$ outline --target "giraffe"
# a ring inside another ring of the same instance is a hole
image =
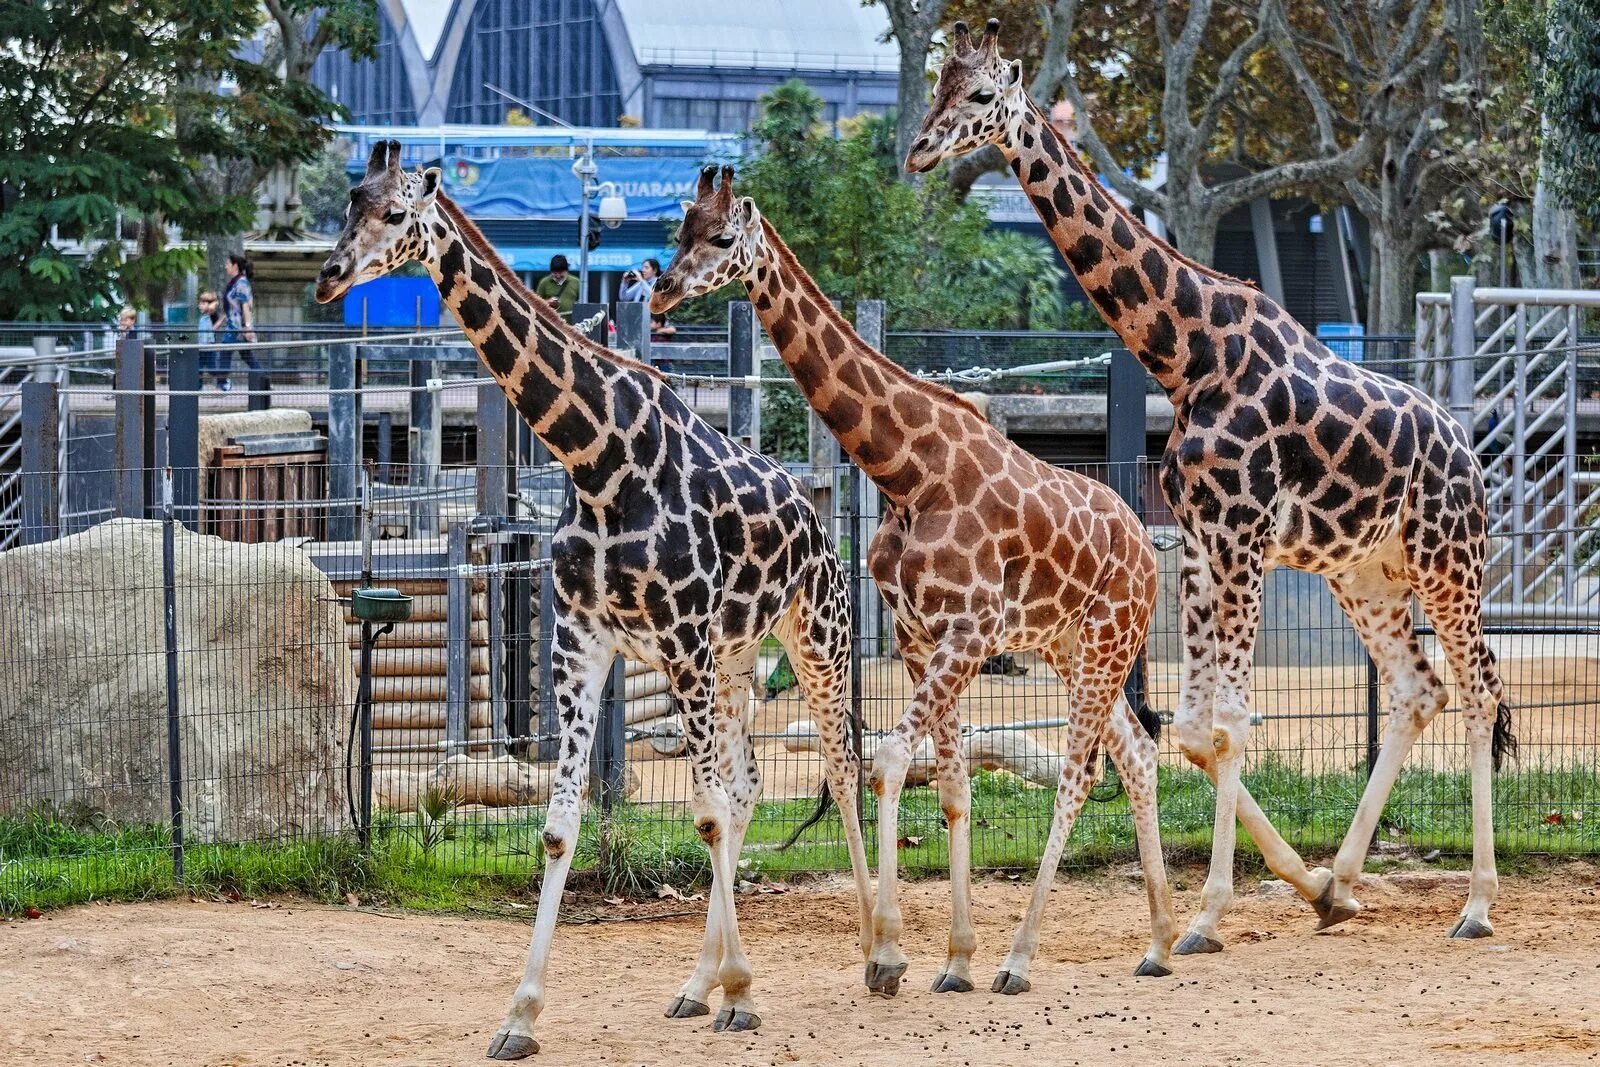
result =
[[[653,369],[584,339],[524,287],[441,188],[438,168],[408,175],[398,167],[399,143],[379,142],[351,199],[344,228],[318,279],[316,299],[330,302],[354,284],[416,259],[428,269],[455,319],[526,422],[571,476],[572,487],[551,551],[556,607],[552,628],[552,682],[560,726],[558,765],[543,834],[545,868],[525,973],[487,1055],[498,1060],[523,1058],[539,1049],[532,1030],[545,1001],[545,966],[579,827],[579,806],[603,688],[615,653],[625,654],[665,673],[685,724],[695,827],[711,854],[713,875],[704,946],[698,964],[665,1014],[676,1019],[708,1014],[711,991],[720,985],[724,1000],[713,1029],[742,1032],[761,1025],[750,990],[753,975],[739,936],[732,890],[737,859],[761,784],[747,717],[748,694],[760,642],[770,632],[785,646],[824,742],[827,783],[843,817],[855,879],[863,954],[870,934],[870,887],[854,795],[859,768],[848,740],[849,602],[843,570],[804,488],[778,465],[730,440],[696,416]]]
[[[937,788],[948,829],[953,911],[947,961],[931,985],[934,992],[970,992],[975,937],[970,918],[970,782],[964,765],[956,700],[992,654],[1038,649],[1069,689],[1067,760],[1059,782],[1051,830],[1029,905],[991,990],[1010,995],[1026,991],[1048,893],[1072,825],[1096,776],[1101,744],[1120,770],[1134,818],[1151,914],[1152,941],[1135,974],[1166,976],[1175,926],[1159,837],[1156,799],[1157,719],[1138,720],[1121,692],[1147,635],[1157,587],[1155,552],[1136,515],[1104,484],[1047,465],[1005,440],[971,404],[941,386],[916,378],[869,347],[824,296],[750,198],[734,196],[732,167],[713,190],[714,166],[702,173],[698,200],[687,202],[673,262],[653,291],[652,310],[667,312],[682,300],[735,281],[745,284],[757,314],[811,405],[888,502],[888,512],[868,551],[868,568],[894,615],[895,633],[915,690],[903,717],[877,750],[871,784],[879,800],[879,878],[866,983],[871,991],[893,997],[907,968],[896,896],[898,801],[913,753],[930,733],[935,747]]]
[[[1444,408],[1412,387],[1340,359],[1256,287],[1196,263],[1158,239],[1108,196],[1021,86],[1021,63],[1000,57],[997,20],[990,20],[979,44],[957,23],[926,119],[907,158],[908,170],[926,171],[943,159],[997,144],[1074,274],[1101,314],[1172,399],[1175,420],[1160,468],[1161,484],[1185,539],[1181,589],[1184,656],[1175,725],[1180,750],[1216,783],[1212,860],[1199,911],[1176,952],[1219,952],[1218,923],[1231,903],[1236,816],[1257,843],[1269,867],[1310,901],[1324,930],[1359,913],[1353,890],[1383,807],[1413,742],[1447,703],[1445,687],[1418,643],[1411,612],[1415,601],[1434,626],[1459,691],[1470,736],[1474,857],[1468,899],[1448,936],[1474,939],[1492,934],[1489,911],[1497,890],[1491,804],[1492,773],[1517,749],[1502,680],[1483,635],[1481,604],[1488,524],[1481,467],[1464,430]],[[1322,575],[1384,677],[1390,707],[1382,749],[1331,870],[1308,867],[1271,825],[1239,779],[1248,731],[1252,657],[1266,569],[1283,565]]]

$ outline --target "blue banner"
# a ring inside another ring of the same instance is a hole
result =
[[[570,157],[504,157],[487,161],[451,155],[443,158],[444,191],[473,217],[540,218],[562,219],[577,218],[581,212],[580,180],[572,173]],[[596,159],[599,183],[611,182],[627,203],[629,219],[681,218],[681,201],[694,198],[701,162],[687,157],[601,157]]]

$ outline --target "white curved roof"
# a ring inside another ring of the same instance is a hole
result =
[[[655,64],[733,68],[875,70],[892,71],[898,68],[898,47],[892,40],[885,41],[889,27],[886,11],[877,4],[865,6],[858,0],[807,0],[800,2],[769,0],[612,0],[625,22],[635,56],[641,65]]]

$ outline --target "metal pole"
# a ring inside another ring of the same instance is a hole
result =
[[[441,396],[425,388],[429,380],[439,377],[438,361],[418,359],[410,362],[410,422],[408,429],[409,484],[422,492],[410,504],[408,519],[409,533],[412,538],[435,537],[439,532],[439,502],[431,493],[436,486],[442,459],[442,409]]]
[[[555,616],[555,603],[552,567],[545,567],[540,572],[540,593],[538,668],[538,759],[542,762],[553,762],[559,754],[559,722],[555,703],[552,680],[552,633]],[[541,558],[550,559],[553,539],[547,535],[541,539]]]
[[[142,339],[129,339],[117,343],[114,384],[118,392],[114,400],[115,410],[116,514],[120,517],[145,518],[147,499],[146,466],[154,449],[147,448],[146,424],[150,407],[145,391],[150,387],[150,377],[146,372],[148,364]]]
[[[164,640],[166,680],[167,746],[169,784],[169,807],[172,832],[172,860],[175,883],[184,883],[183,813],[178,660],[178,640],[176,620],[175,527],[170,467],[165,471],[162,485]]]
[[[1367,777],[1371,778],[1380,750],[1379,732],[1380,700],[1379,670],[1369,652],[1366,657],[1366,757]]]
[[[21,543],[26,545],[46,542],[55,539],[60,534],[60,510],[59,385],[52,381],[28,381],[21,386]]]
[[[358,384],[357,364],[354,345],[333,345],[330,350],[328,411],[329,417],[328,466],[328,492],[331,499],[349,501],[355,497],[360,471],[362,425],[360,395],[355,390]],[[354,539],[356,520],[354,508],[344,505],[330,510],[328,517],[328,539],[336,541],[346,541]]]
[[[1516,308],[1514,374],[1512,413],[1514,427],[1512,443],[1512,492],[1509,502],[1513,565],[1512,592],[1513,603],[1521,603],[1524,597],[1526,576],[1526,456],[1527,346],[1528,342],[1527,305],[1519,303]]]
[[[466,524],[451,525],[448,535],[448,563],[450,575],[447,581],[447,639],[446,682],[447,700],[446,739],[452,742],[466,742],[469,731],[471,612],[469,580],[458,571],[467,563],[468,537]]]
[[[1579,468],[1577,431],[1579,384],[1578,377],[1580,316],[1578,306],[1567,307],[1566,342],[1569,348],[1565,365],[1564,399],[1565,403],[1565,421],[1563,446],[1565,475],[1563,493],[1564,531],[1563,602],[1571,605],[1575,599],[1575,583],[1579,567],[1575,554],[1578,525],[1584,518],[1577,513],[1579,499],[1577,476]]]
[[[200,530],[199,437],[199,391],[200,385],[199,353],[195,350],[178,350],[169,354],[168,373],[167,464],[173,475],[174,503],[179,520],[192,530]]]
[[[861,633],[863,569],[862,522],[862,485],[867,481],[853,462],[848,466],[847,479],[849,506],[849,533],[851,547],[849,569],[849,598],[852,640],[850,644],[850,695],[853,730],[852,745],[856,759],[857,773],[857,808],[858,824],[865,826],[865,781],[863,755],[864,723],[862,683],[862,638]],[[874,653],[878,652],[874,635]]]
[[[593,162],[592,138],[586,145],[584,155],[579,161],[577,171],[580,181],[581,210],[580,233],[580,288],[579,299],[586,301],[588,297],[588,274],[591,182],[597,171]]]
[[[755,359],[755,333],[753,307],[749,301],[731,301],[728,306],[728,375],[735,380],[752,375]],[[737,385],[729,389],[729,423],[728,436],[756,451],[760,450],[759,431],[755,421],[760,398],[756,390]]]
[[[1475,325],[1474,278],[1470,276],[1456,276],[1451,279],[1451,345],[1446,380],[1448,384],[1448,402],[1452,415],[1467,432],[1469,440],[1476,446],[1473,430],[1473,402],[1475,339]]]

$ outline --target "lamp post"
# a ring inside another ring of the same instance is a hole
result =
[[[626,201],[618,194],[614,182],[596,182],[598,169],[594,161],[592,141],[586,144],[584,152],[573,163],[572,172],[579,179],[581,204],[580,221],[579,278],[581,299],[588,300],[587,280],[591,225],[591,199],[600,196],[598,217],[600,222],[609,228],[614,228],[627,217]]]

